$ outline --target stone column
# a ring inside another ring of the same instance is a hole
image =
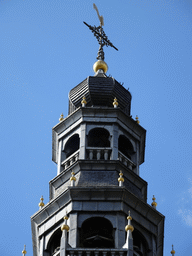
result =
[[[80,131],[80,148],[79,159],[84,159],[82,160],[86,159],[86,124],[81,124]]]
[[[44,256],[43,251],[44,253],[44,236],[42,236],[40,240],[39,246],[40,248],[40,252],[39,256]]]
[[[77,246],[78,233],[77,222],[78,214],[76,213],[70,213],[70,226],[69,239],[69,243],[72,248],[76,248]]]
[[[62,148],[62,140],[59,141],[58,154],[57,169],[57,175],[59,175],[61,171],[61,162]]]
[[[111,141],[111,145],[112,151],[111,156],[111,160],[117,160],[118,158],[118,134],[119,136],[118,128],[117,124],[113,124],[113,130],[112,134],[113,134]]]

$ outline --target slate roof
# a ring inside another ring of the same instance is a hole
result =
[[[128,115],[130,115],[131,101],[131,97],[132,99],[130,92],[124,88],[121,84],[117,82],[114,78],[110,77],[102,76],[89,76],[83,81],[75,87],[69,92],[69,114],[70,114],[76,109],[81,106],[82,97],[85,96],[87,102],[87,106],[102,106],[113,107],[113,103],[115,96],[117,99],[119,104],[118,107],[119,107]]]

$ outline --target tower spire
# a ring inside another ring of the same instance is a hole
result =
[[[94,34],[99,44],[99,48],[97,56],[97,60],[99,60],[94,64],[93,68],[96,74],[96,72],[101,69],[105,72],[103,73],[106,73],[108,69],[108,67],[106,63],[104,61],[104,54],[103,47],[106,46],[110,46],[117,50],[118,50],[109,40],[107,36],[104,31],[102,26],[104,26],[104,20],[103,16],[100,16],[96,5],[94,4],[93,3],[93,7],[96,11],[100,22],[100,24],[98,27],[89,25],[85,22],[83,22]]]

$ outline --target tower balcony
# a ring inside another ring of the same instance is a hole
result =
[[[96,161],[105,160],[112,160],[111,155],[112,155],[112,148],[110,147],[86,147],[86,153],[85,160],[98,160]],[[79,160],[80,153],[80,149],[79,149],[76,151],[61,163],[61,165],[63,168],[63,170],[67,170],[69,168],[75,163]],[[136,166],[134,162],[133,162],[126,156],[120,151],[118,149],[118,158],[113,160],[118,160],[125,165],[128,169],[133,170],[135,167]]]
[[[66,170],[78,160],[112,161],[110,160],[119,161],[125,166],[132,170],[139,175],[139,166],[144,162],[145,142],[145,137],[146,133],[145,129],[138,124],[132,117],[125,114],[122,110],[118,108],[95,106],[91,107],[85,106],[87,107],[79,107],[67,117],[53,128],[52,145],[52,159],[57,165],[57,176],[63,171]],[[77,151],[78,155],[75,155]]]

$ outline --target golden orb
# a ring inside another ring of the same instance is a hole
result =
[[[69,227],[68,225],[64,224],[61,226],[61,231],[66,230],[68,231],[66,232],[68,232],[70,228]]]
[[[60,122],[64,120],[63,116],[64,118],[63,112],[60,116],[59,120]]]
[[[124,178],[123,177],[119,177],[118,180],[119,183],[121,181],[124,182]]]
[[[172,244],[172,249],[171,254],[175,254],[175,251]]]
[[[157,202],[152,202],[151,205],[153,206],[157,206]]]
[[[126,233],[129,229],[132,233],[134,231],[134,227],[131,225],[127,225],[125,228]]]
[[[84,95],[81,102],[81,104],[87,104],[86,97]]]
[[[43,201],[44,200],[43,196],[39,199],[41,200],[39,204],[38,203],[39,207],[43,207],[45,205]]]
[[[27,253],[26,250],[23,250],[22,253],[23,254],[25,255]]]
[[[106,73],[108,69],[107,63],[101,60],[98,60],[98,61],[94,63],[93,68],[93,69],[95,73],[100,69],[101,69],[105,72],[103,73]]]
[[[24,250],[22,252],[23,255],[27,254],[26,247],[26,245],[24,245]]]

